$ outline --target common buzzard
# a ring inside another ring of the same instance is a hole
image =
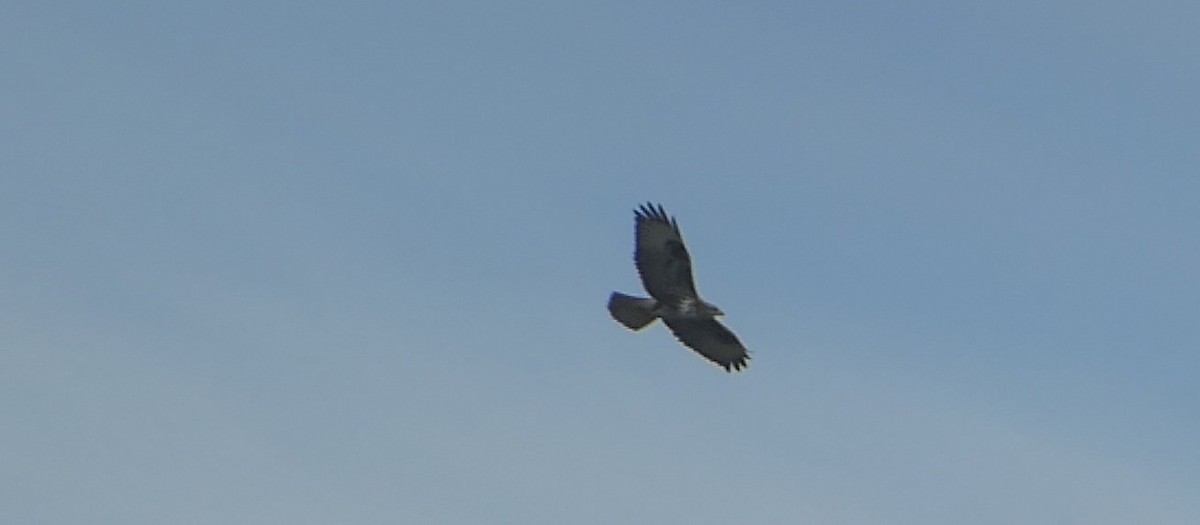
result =
[[[636,226],[636,249],[634,259],[644,287],[651,297],[643,298],[612,292],[608,304],[609,312],[616,321],[632,330],[639,330],[649,325],[656,319],[662,319],[679,341],[709,360],[729,371],[747,368],[748,352],[733,333],[717,321],[715,317],[725,315],[718,307],[701,299],[694,285],[690,258],[676,221],[666,213],[662,206],[648,203],[635,210]]]

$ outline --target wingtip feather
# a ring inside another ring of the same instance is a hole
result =
[[[678,233],[679,229],[676,219],[668,214],[661,203],[655,203],[650,200],[645,203],[640,205],[635,211],[635,215],[638,221],[651,220],[664,223],[669,226]]]

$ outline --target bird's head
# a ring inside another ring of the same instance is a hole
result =
[[[724,315],[724,312],[714,304],[706,302],[702,302],[704,313],[713,317],[722,316]]]

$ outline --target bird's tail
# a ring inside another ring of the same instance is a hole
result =
[[[613,318],[620,323],[630,329],[635,330],[641,329],[653,322],[657,317],[653,312],[656,303],[655,299],[634,297],[617,292],[612,292],[608,304],[608,309]]]

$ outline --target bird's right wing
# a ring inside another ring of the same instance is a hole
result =
[[[680,299],[697,297],[692,273],[690,256],[685,246],[678,226],[674,219],[668,216],[662,207],[647,203],[635,211],[636,219],[636,242],[635,263],[646,291],[657,300],[670,304],[677,304]]]

